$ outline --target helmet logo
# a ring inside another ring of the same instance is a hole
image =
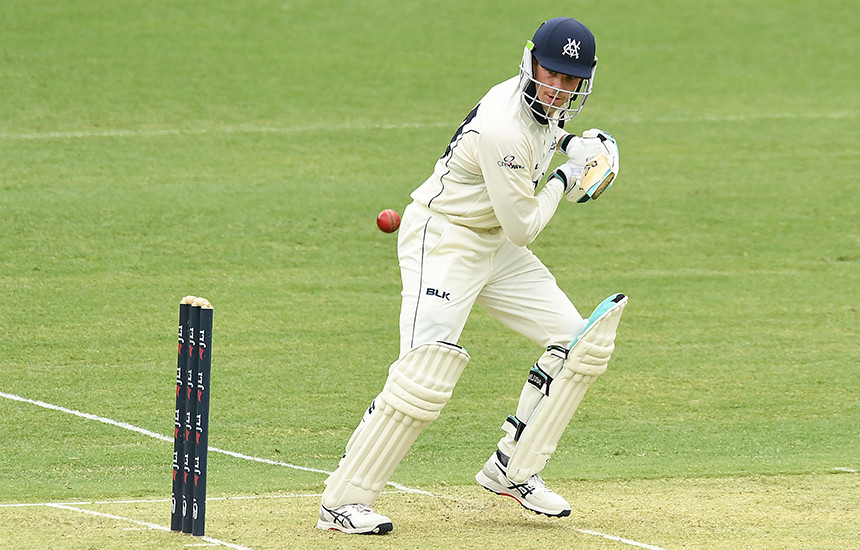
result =
[[[581,41],[573,40],[575,39],[568,38],[568,43],[563,47],[562,54],[579,60],[579,50],[581,45]]]

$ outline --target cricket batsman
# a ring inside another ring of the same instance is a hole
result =
[[[621,293],[611,295],[585,320],[542,262],[528,248],[553,217],[563,197],[574,203],[587,203],[603,195],[619,172],[619,151],[615,140],[605,131],[593,128],[578,135],[565,130],[591,94],[597,62],[594,36],[584,24],[567,16],[545,21],[525,45],[518,75],[492,87],[469,113],[454,134],[429,178],[414,190],[404,214],[397,244],[402,283],[399,358],[391,365],[384,385],[354,432],[336,471],[326,481],[317,528],[360,534],[383,534],[394,528],[391,519],[372,510],[377,497],[422,430],[440,414],[470,357],[457,342],[475,302],[508,328],[527,337],[543,350],[533,366],[523,365],[525,383],[515,412],[502,423],[503,435],[475,480],[495,494],[510,496],[531,511],[553,517],[569,516],[570,503],[546,486],[540,475],[589,386],[606,370],[614,346],[615,332],[628,299]],[[565,154],[568,160],[550,174],[544,186],[538,189],[555,153]]]

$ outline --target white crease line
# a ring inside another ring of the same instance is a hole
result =
[[[84,412],[36,400],[25,398],[17,395],[0,392],[0,396],[11,400],[18,401],[65,413],[111,425],[167,442],[172,442],[174,438],[126,423]],[[237,452],[229,451],[210,446],[208,451],[220,453],[242,459],[280,466],[317,473],[330,474],[330,472],[262,458],[254,457]]]
[[[110,519],[129,522],[144,527],[148,529],[171,532],[169,527],[125,517],[86,509],[68,505],[60,504],[46,504],[46,506],[54,508],[77,512]],[[215,545],[222,546],[236,550],[252,550],[248,547],[242,546],[206,536],[200,536],[199,539]]]
[[[165,441],[172,442],[172,438],[141,428],[126,423],[71,409],[36,400],[33,400],[16,395],[0,392],[0,396],[12,400],[31,404],[48,409],[57,411],[112,425]]]
[[[0,504],[0,508],[16,508],[54,506],[58,505],[73,506],[113,505],[122,504],[158,504],[171,502],[171,499],[138,499],[136,500],[114,500],[92,501],[53,502],[33,503],[14,503]],[[267,495],[248,495],[217,497],[206,497],[207,503],[221,501],[248,500],[273,499],[287,499],[312,498],[316,499],[322,497],[322,493],[307,493],[303,494]],[[383,491],[382,494],[389,495],[407,493],[404,491]]]
[[[580,533],[598,536],[610,540],[633,546],[643,548],[650,550],[666,550],[664,548],[652,545],[646,544],[631,540],[590,530],[580,529],[574,529]]]
[[[261,133],[284,134],[312,132],[387,130],[400,130],[430,128],[456,127],[458,120],[447,121],[404,123],[348,124],[333,125],[325,124],[314,124],[299,126],[245,126],[201,128],[121,129],[74,131],[26,132],[0,132],[0,139],[12,140],[78,139],[112,137],[122,138],[131,137],[153,137],[187,135],[247,134]],[[746,122],[767,120],[806,119],[828,119],[837,120],[858,117],[858,112],[846,112],[814,113],[779,113],[752,115],[714,115],[682,117],[625,117],[620,118],[604,117],[608,123],[661,123]]]
[[[119,427],[168,442],[173,442],[173,438],[125,423],[83,412],[11,394],[0,392],[0,397],[31,404],[88,419]],[[241,459],[329,475],[331,472],[289,464],[284,462],[255,457],[235,452],[209,447],[210,451],[221,453]],[[619,542],[652,550],[666,550],[659,547],[593,531],[578,529],[574,528],[577,532],[602,537]],[[77,508],[72,505],[43,503],[42,505],[60,508],[71,509],[117,519],[123,519],[147,526],[155,524],[148,524],[127,518],[123,518]],[[446,497],[422,490],[407,487],[400,484],[388,481],[388,484],[404,492],[419,494],[441,498]],[[18,507],[27,505],[14,504],[1,506]],[[168,529],[161,526],[153,526],[157,529]],[[245,548],[238,546],[230,546],[234,548]],[[237,498],[254,498],[252,497],[233,497]],[[214,499],[207,498],[207,502]],[[88,504],[99,504],[94,502]]]
[[[245,460],[263,463],[271,465],[282,466],[299,470],[329,475],[333,472],[300,466],[284,462],[246,455],[241,453],[210,447],[209,450]],[[387,484],[402,491],[412,493],[422,494],[430,496],[437,496],[430,492],[405,486],[397,483],[389,481]]]
[[[167,442],[173,442],[173,438],[142,428],[126,423],[84,412],[55,405],[41,401],[26,398],[13,394],[0,392],[0,396],[12,400],[26,403],[96,421],[121,428]],[[324,470],[306,467],[279,461],[256,457],[237,452],[209,446],[209,451],[245,460],[310,472],[329,475],[333,472]],[[393,482],[388,482],[391,486],[406,492],[435,496],[429,492],[409,487]]]
[[[136,500],[99,501],[60,503],[36,503],[0,504],[0,508],[9,507],[49,507],[80,511],[86,513],[124,520],[152,529],[169,530],[165,527],[118,516],[83,509],[79,506],[98,505],[152,503],[168,503],[170,499],[142,499]],[[289,498],[318,498],[322,494],[290,494],[288,495],[264,495],[221,497],[207,497],[207,503],[217,501],[274,499]],[[625,544],[650,550],[666,550],[664,548],[635,541],[628,539],[591,530],[574,528],[574,530],[581,533],[600,537]],[[382,494],[393,494],[398,492],[386,491]]]

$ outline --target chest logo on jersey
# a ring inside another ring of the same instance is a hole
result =
[[[497,162],[500,167],[506,167],[514,170],[522,169],[526,167],[518,163],[514,155],[507,155],[501,160]]]

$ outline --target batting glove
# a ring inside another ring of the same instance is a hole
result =
[[[576,164],[572,159],[567,162],[557,167],[549,176],[548,181],[554,178],[556,178],[560,180],[564,186],[564,190],[565,196],[572,192],[577,187],[576,183],[582,176],[584,169],[584,164]],[[575,200],[573,199],[568,196],[568,200]]]
[[[562,140],[562,150],[570,156],[570,160],[566,164],[571,166],[571,170],[565,170],[565,175],[576,174],[575,178],[565,179],[559,176],[565,184],[565,194],[568,200],[575,202],[586,202],[592,199],[596,199],[607,189],[611,186],[620,169],[620,155],[616,140],[607,132],[597,129],[591,129],[583,133],[583,137],[571,136]]]
[[[612,166],[618,166],[618,148],[615,139],[607,132],[596,128],[592,128],[584,132],[582,136],[569,135],[562,139],[560,145],[561,150],[568,156],[573,163],[583,166],[591,159],[599,153],[609,153]]]

